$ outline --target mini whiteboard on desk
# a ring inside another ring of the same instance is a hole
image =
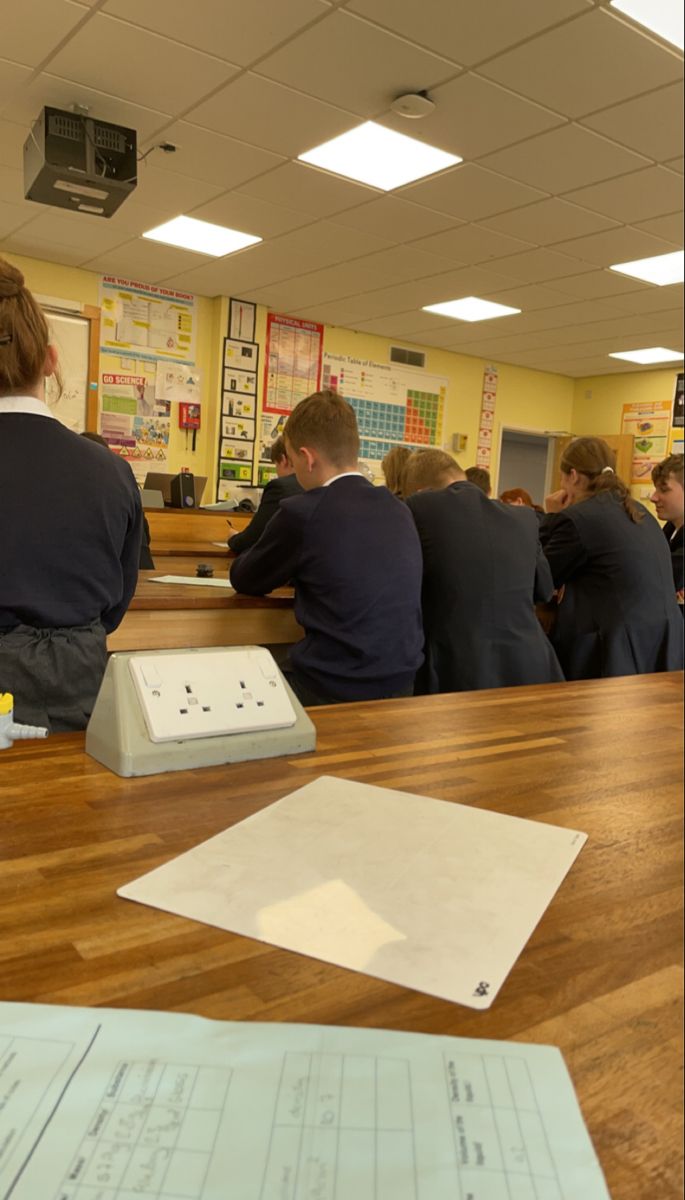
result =
[[[586,840],[583,833],[492,812],[324,776],[120,890],[118,895],[473,1008],[488,1009]]]

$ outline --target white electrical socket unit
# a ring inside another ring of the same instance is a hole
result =
[[[228,655],[222,650],[205,650],[193,654],[133,655],[129,661],[129,668],[141,706],[149,737],[152,742],[177,741],[290,727],[295,725],[297,718],[274,659],[265,648],[251,648]]]

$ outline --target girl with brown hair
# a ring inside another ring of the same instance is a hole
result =
[[[128,464],[66,428],[53,415],[44,401],[44,378],[57,373],[57,356],[42,309],[25,286],[21,271],[0,258],[0,544],[3,548],[0,581],[0,691],[13,693],[16,721],[46,726],[56,732],[85,728],[98,692],[106,662],[106,634],[119,625],[135,589],[142,527],[140,496]]]
[[[603,439],[582,436],[569,443],[561,462],[561,489],[547,497],[540,535],[556,588],[564,588],[552,639],[567,680],[636,674],[681,669],[683,649],[682,623],[673,592],[669,556],[660,528],[646,509],[631,497],[628,487],[616,474],[614,453]]]

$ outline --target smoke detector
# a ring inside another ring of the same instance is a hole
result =
[[[436,105],[428,96],[426,91],[416,93],[409,93],[398,96],[392,103],[391,108],[394,113],[407,119],[421,119],[434,111]]]

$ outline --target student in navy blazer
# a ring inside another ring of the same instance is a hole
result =
[[[237,555],[243,553],[257,543],[270,520],[277,511],[281,501],[290,496],[300,494],[302,490],[288,458],[283,437],[279,436],[270,448],[270,456],[276,470],[276,477],[268,482],[264,489],[258,509],[250,523],[243,530],[234,532],[228,539],[228,548]],[[229,530],[234,528],[228,520]]]
[[[385,488],[375,487],[358,471],[359,436],[354,410],[343,398],[328,390],[310,395],[295,408],[283,430],[287,451],[304,494],[283,500],[256,545],[236,559],[231,568],[231,584],[240,592],[259,596],[292,581],[295,588],[295,615],[305,631],[304,638],[293,648],[285,675],[305,705],[375,699],[412,694],[415,673],[422,662],[423,639],[420,600],[422,566],[419,540],[409,510]]]

